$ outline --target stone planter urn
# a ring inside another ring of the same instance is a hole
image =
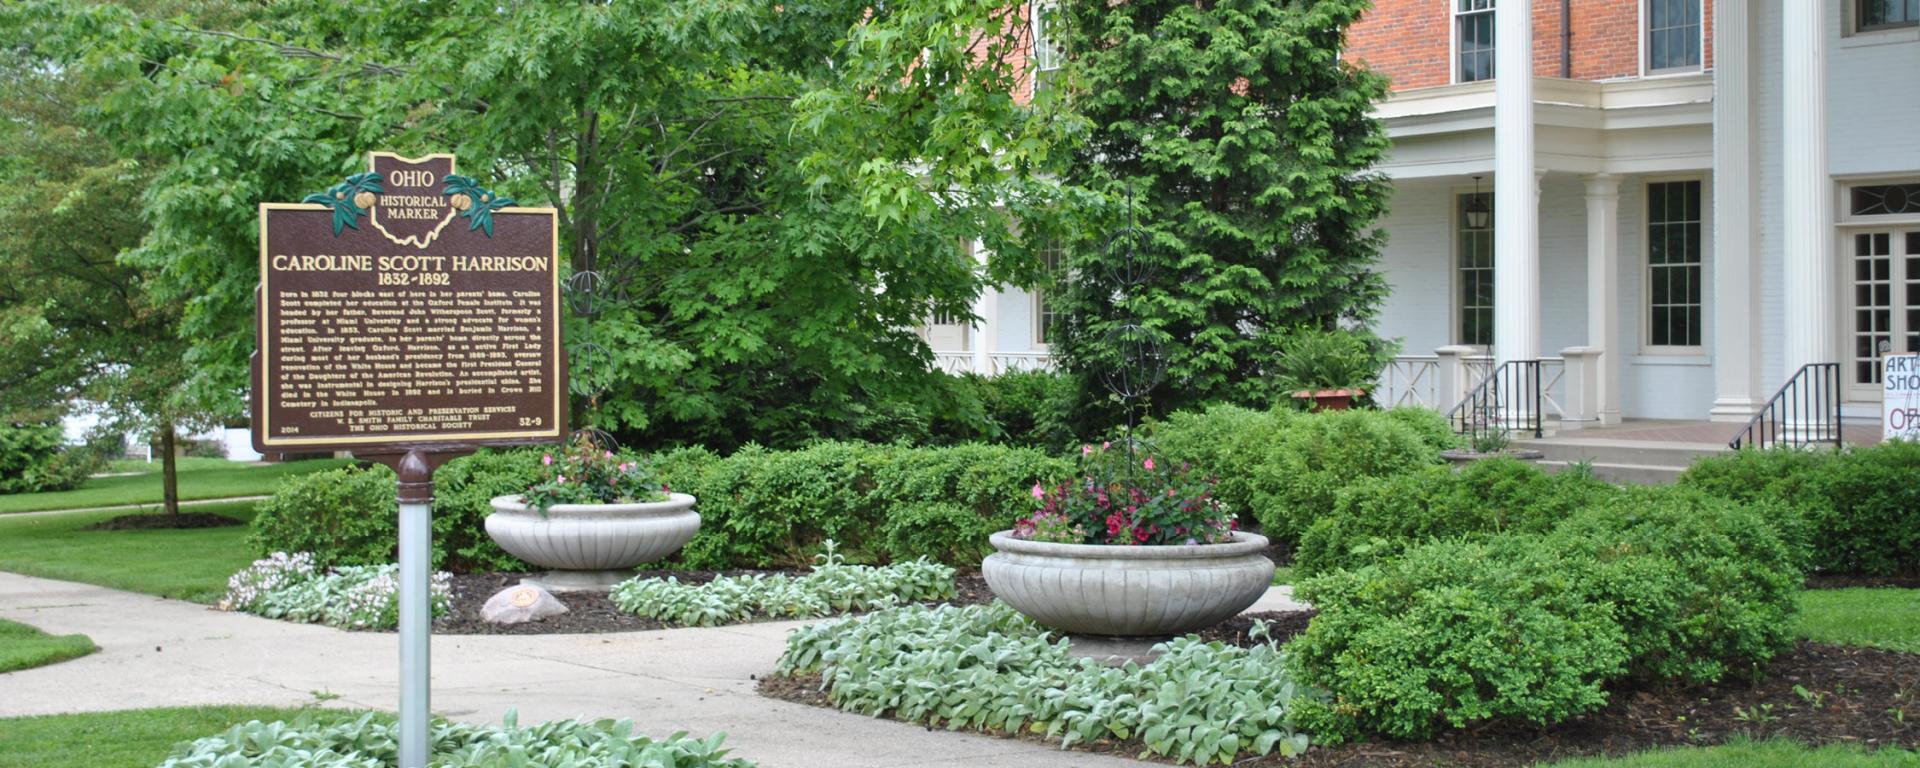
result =
[[[523,503],[519,495],[495,497],[490,503],[495,511],[486,518],[485,527],[489,536],[507,552],[531,564],[550,569],[549,574],[533,580],[550,590],[605,589],[630,577],[634,566],[663,559],[683,547],[700,529],[700,516],[692,509],[696,500],[689,494],[671,493],[667,501],[624,504],[561,504],[552,506],[545,515]]]
[[[1038,542],[1014,538],[1008,530],[989,538],[997,553],[988,556],[982,565],[983,575],[997,597],[1040,624],[1069,633],[1112,636],[1169,636],[1202,629],[1238,614],[1259,599],[1269,588],[1276,566],[1263,555],[1269,540],[1258,534],[1235,532],[1232,541],[1221,544],[1120,546]]]

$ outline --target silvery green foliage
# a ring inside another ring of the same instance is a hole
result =
[[[678,732],[660,741],[633,734],[631,721],[557,721],[521,728],[511,710],[500,727],[438,722],[432,730],[432,767],[448,768],[753,768],[749,761],[726,758],[727,750],[720,747],[725,735],[718,732],[703,741]],[[252,721],[178,748],[159,768],[385,768],[398,764],[398,727],[389,719],[368,714],[355,719],[331,723],[302,716],[291,723]]]
[[[1155,647],[1162,653],[1152,664],[1105,667],[1092,660],[1070,658],[1067,644],[998,601],[984,606],[903,607],[811,625],[793,632],[776,673],[820,673],[829,700],[840,709],[957,729],[1015,732],[1022,728],[1060,738],[1062,747],[1103,738],[1140,738],[1149,752],[1187,763],[1229,762],[1242,753],[1296,755],[1307,749],[1309,738],[1290,727],[1289,709],[1296,696],[1309,695],[1288,670],[1284,651],[1270,643],[1245,649],[1183,637]],[[1256,624],[1255,637],[1265,637],[1265,626]]]
[[[340,567],[324,572],[316,570],[310,553],[275,553],[230,576],[228,593],[217,603],[217,608],[306,623],[320,623],[348,629],[394,628],[398,620],[398,565]],[[435,572],[430,579],[430,603],[434,616],[443,616],[450,610],[449,573]]]
[[[721,576],[705,584],[682,584],[674,577],[629,580],[612,588],[609,596],[619,609],[675,626],[713,626],[743,622],[755,614],[781,618],[818,617],[840,612],[877,610],[917,601],[938,599],[954,595],[954,568],[922,559],[880,567],[847,565],[836,551],[830,539],[814,570],[800,577],[756,574],[738,577]]]

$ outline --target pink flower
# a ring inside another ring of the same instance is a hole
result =
[[[1042,499],[1045,495],[1042,485],[1040,483],[1036,482],[1031,491],[1033,497],[1037,499]]]
[[[1108,442],[1103,442],[1103,449],[1110,449],[1111,445],[1110,441],[1106,441]]]
[[[551,466],[553,459],[550,453],[543,456],[543,465]]]
[[[1155,469],[1155,464],[1152,458],[1150,457],[1144,461],[1143,465],[1144,469],[1149,470]]]
[[[1089,456],[1093,450],[1090,444],[1083,445],[1082,453],[1083,457]]]
[[[556,483],[563,484],[567,482],[567,481],[564,475],[560,475],[556,477]]]

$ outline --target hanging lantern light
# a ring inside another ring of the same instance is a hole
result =
[[[1475,190],[1465,209],[1465,217],[1467,226],[1474,230],[1482,230],[1488,228],[1491,212],[1486,201],[1480,192],[1480,175],[1474,175],[1475,185]]]

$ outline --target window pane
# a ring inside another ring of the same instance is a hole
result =
[[[1697,346],[1703,337],[1702,325],[1704,288],[1701,183],[1697,181],[1651,183],[1647,188],[1648,288],[1647,342],[1653,346]],[[1676,6],[1668,9],[1670,15],[1683,16]]]
[[[1699,41],[1701,30],[1699,0],[1650,0],[1648,4],[1646,38],[1648,67],[1650,71],[1698,67],[1700,63]]]

